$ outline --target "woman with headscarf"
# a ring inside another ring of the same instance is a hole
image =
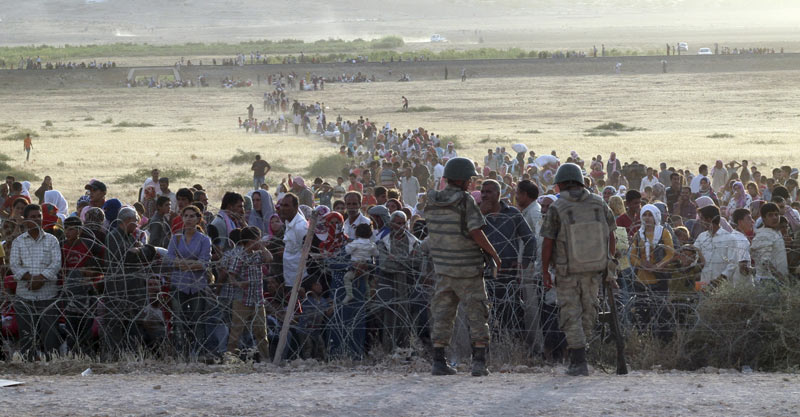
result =
[[[744,185],[738,181],[733,184],[733,195],[728,203],[727,210],[728,217],[731,217],[736,209],[745,208],[749,208],[752,202],[752,198],[745,190]]]
[[[693,242],[704,230],[700,221],[700,217],[698,213],[696,220],[692,225],[692,228],[690,229],[691,235]],[[698,210],[711,205],[717,206],[711,198],[707,196],[696,198],[695,203]],[[720,227],[728,232],[732,232],[733,229],[729,223],[723,216],[720,220]]]
[[[106,201],[103,205],[102,209],[104,213],[105,217],[105,227],[108,231],[113,227],[118,215],[121,208],[122,208],[122,204],[120,200],[114,198]]]
[[[155,214],[157,210],[157,203],[156,205],[157,198],[156,189],[154,185],[150,184],[144,188],[143,193],[142,204],[144,208],[144,217],[148,219],[152,218]]]
[[[269,277],[283,277],[283,269],[282,265],[283,257],[283,251],[285,247],[285,244],[283,240],[285,228],[285,225],[278,214],[273,214],[268,221],[268,231],[262,239],[266,242],[266,247],[273,257],[273,261],[270,265],[268,273],[266,274],[265,279]]]
[[[668,290],[669,273],[665,268],[674,256],[674,247],[671,235],[661,223],[662,213],[655,205],[648,204],[641,208],[640,216],[642,221],[639,231],[635,234],[631,243],[630,261],[636,272],[638,282],[651,290],[658,292],[664,292]]]
[[[26,196],[29,202],[31,201],[31,196],[29,191],[32,184],[28,181],[24,181],[21,183],[22,185],[21,195]]]
[[[263,190],[255,190],[250,193],[250,198],[252,202],[252,209],[245,214],[248,225],[257,227],[261,230],[262,236],[268,234],[269,224],[269,220],[275,212],[274,204],[271,197],[267,191]]]
[[[651,201],[654,202],[658,201],[662,202],[666,202],[666,188],[661,182],[654,184],[652,188]]]
[[[46,203],[41,205],[42,219],[42,230],[58,238],[60,242],[64,240],[64,234],[63,229],[60,224],[60,219],[58,215],[58,210],[54,204]]]
[[[67,216],[69,212],[68,203],[60,191],[54,190],[49,190],[44,192],[43,204],[50,204],[56,207],[58,211],[58,217],[63,221]]]

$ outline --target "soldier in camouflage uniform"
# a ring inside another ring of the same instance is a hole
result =
[[[588,368],[585,357],[586,344],[595,326],[599,304],[598,295],[601,279],[607,279],[609,285],[614,285],[614,274],[608,274],[615,249],[614,231],[616,227],[613,214],[600,195],[590,194],[585,188],[582,173],[577,165],[568,163],[559,167],[555,179],[560,191],[559,199],[552,203],[544,219],[540,234],[543,238],[542,256],[543,284],[549,288],[553,284],[549,269],[551,261],[555,261],[556,279],[555,285],[560,309],[559,323],[565,334],[570,355],[569,376],[588,375]]]
[[[427,195],[424,211],[429,232],[428,245],[438,279],[436,283],[431,305],[433,320],[433,334],[434,356],[432,375],[453,375],[457,371],[447,364],[445,350],[450,342],[458,306],[461,302],[469,324],[472,346],[472,376],[484,376],[489,374],[486,368],[486,352],[490,336],[488,325],[488,302],[483,276],[484,264],[484,253],[488,255],[499,265],[500,259],[484,233],[485,220],[472,196],[466,192],[472,178],[477,175],[472,160],[458,157],[447,161],[443,176],[447,181],[447,186],[441,191],[432,190]]]

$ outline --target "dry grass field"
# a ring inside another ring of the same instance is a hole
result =
[[[399,83],[327,84],[325,91],[289,93],[302,102],[324,101],[329,119],[365,117],[403,129],[423,126],[444,136],[457,136],[461,156],[482,157],[488,148],[522,142],[541,154],[554,150],[564,157],[573,149],[584,157],[616,151],[625,162],[635,159],[652,165],[662,161],[674,166],[696,170],[698,163],[748,158],[758,166],[797,165],[793,144],[800,120],[800,100],[794,92],[800,85],[796,71],[734,73],[629,75],[621,74],[586,76],[482,79]],[[304,173],[315,158],[338,151],[336,146],[315,137],[296,137],[292,135],[247,134],[237,128],[237,116],[246,115],[245,107],[253,102],[258,118],[267,117],[259,108],[263,90],[258,87],[229,90],[215,88],[170,90],[138,89],[0,90],[0,138],[24,128],[37,131],[31,161],[25,164],[21,141],[0,140],[0,151],[12,157],[11,166],[26,168],[39,176],[52,175],[55,186],[74,202],[90,178],[100,178],[112,186],[109,194],[130,201],[144,178],[124,179],[141,168],[190,169],[189,175],[173,182],[172,189],[199,182],[212,191],[210,197],[217,201],[226,189],[244,190],[250,179],[249,164],[237,165],[229,162],[239,149],[259,152],[277,167],[269,180],[274,184],[287,173]],[[590,129],[605,122],[620,122],[639,131],[599,133],[612,136],[592,136]],[[430,106],[433,111],[399,113],[401,94],[409,98],[411,107]],[[120,122],[152,124],[146,127],[117,127]],[[708,138],[714,134],[733,137]]]

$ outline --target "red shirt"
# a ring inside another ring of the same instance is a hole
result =
[[[175,216],[171,223],[171,232],[174,234],[178,233],[183,229],[183,225],[182,216]]]
[[[92,255],[89,247],[83,239],[78,239],[72,245],[68,242],[64,242],[64,246],[62,248],[62,262],[65,269],[70,270],[85,267]]]
[[[629,238],[632,238],[635,233],[639,230],[641,222],[638,215],[632,219],[628,214],[629,213],[625,213],[616,218],[616,225],[619,227],[625,227],[627,231]]]
[[[358,182],[354,183],[350,183],[352,184],[348,187],[348,191],[354,191],[363,192],[363,184],[362,184]]]

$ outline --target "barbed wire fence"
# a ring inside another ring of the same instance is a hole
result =
[[[219,360],[226,351],[231,324],[236,317],[247,322],[235,352],[240,360],[271,360],[259,357],[252,329],[262,316],[237,317],[231,307],[232,299],[219,291],[224,282],[214,282],[194,294],[180,293],[171,282],[172,267],[159,249],[151,256],[127,256],[117,274],[101,274],[87,268],[61,272],[58,297],[38,302],[23,299],[14,289],[25,284],[6,277],[2,295],[2,349],[9,360],[45,360],[53,356],[86,357],[99,361],[115,361],[128,354],[143,359],[195,362]],[[626,352],[633,369],[667,368],[696,369],[704,366],[785,369],[800,364],[800,287],[791,279],[735,287],[729,283],[696,291],[693,286],[700,272],[675,263],[659,272],[659,285],[644,285],[636,277],[637,270],[619,271],[616,304],[627,346]],[[267,336],[273,356],[285,313],[294,310],[283,359],[343,360],[370,363],[391,357],[402,362],[430,355],[432,318],[429,302],[437,279],[424,245],[413,245],[406,258],[389,263],[383,255],[353,282],[353,299],[345,304],[344,276],[352,264],[343,249],[331,254],[315,253],[308,262],[309,275],[302,283],[304,290],[296,305],[288,306],[288,288],[282,285],[280,256],[263,266]],[[558,301],[554,290],[542,286],[540,267],[534,262],[516,265],[499,280],[485,274],[490,307],[489,323],[492,336],[490,367],[499,368],[523,364],[557,363],[565,358],[566,343],[558,325]],[[607,301],[598,294],[599,322],[590,340],[590,357],[599,365],[613,363],[614,346],[609,330]],[[463,315],[459,313],[449,354],[452,362],[467,363],[470,356],[469,333]],[[33,348],[22,345],[27,329],[32,329]],[[220,264],[216,261],[209,266],[206,276],[215,275]],[[682,281],[683,291],[676,290],[676,281]]]

